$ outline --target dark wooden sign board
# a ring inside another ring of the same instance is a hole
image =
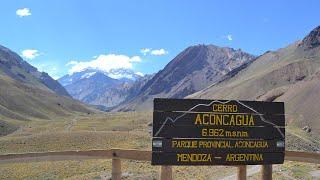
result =
[[[239,101],[237,100],[213,100],[191,99],[165,99],[155,98],[154,103],[153,126],[152,157],[152,165],[242,165],[265,164],[280,164],[284,162],[285,140],[285,128],[284,103],[280,102]]]

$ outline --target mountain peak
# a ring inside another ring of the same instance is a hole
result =
[[[191,46],[186,49],[185,51],[195,50],[199,50],[210,51],[214,52],[216,51],[220,51],[224,53],[227,52],[231,52],[247,54],[246,52],[242,51],[242,49],[238,48],[240,49],[236,49],[229,47],[222,47],[211,44],[199,44],[197,45]]]
[[[120,68],[118,69],[112,69],[108,72],[108,76],[115,79],[121,79],[136,80],[142,76],[138,73],[136,73],[132,70],[130,69]]]
[[[77,99],[89,104],[101,106],[106,107],[111,107],[115,106],[124,101],[129,97],[135,96],[140,90],[140,89],[151,77],[147,76],[145,81],[143,76],[133,71],[134,70],[122,68],[118,69],[112,69],[109,71],[103,71],[96,69],[89,68],[79,72],[76,72],[70,75],[66,75],[59,79],[59,81],[67,90],[73,98]]]
[[[173,59],[149,81],[145,85],[141,90],[140,94],[124,104],[119,106],[116,110],[143,110],[152,106],[152,100],[154,97],[177,98],[182,98],[190,94],[200,90],[220,80],[225,75],[234,69],[239,67],[244,64],[253,61],[254,57],[253,55],[244,52],[240,50],[236,50],[232,48],[224,47],[213,45],[197,44],[199,45],[190,46],[180,53]]]
[[[105,71],[100,69],[94,68],[86,68],[81,71],[77,72],[74,72],[70,74],[65,75],[64,77],[74,77],[79,75],[80,73],[82,77],[89,77],[95,73],[102,73],[111,78],[115,79],[130,80],[134,81],[142,77],[143,76],[142,73],[136,72],[135,72],[131,69],[122,68],[112,69],[108,70],[110,71]],[[61,77],[60,79],[62,79]]]
[[[320,46],[320,26],[317,27],[310,32],[302,41],[301,47],[302,46],[306,49],[314,48],[315,47]]]

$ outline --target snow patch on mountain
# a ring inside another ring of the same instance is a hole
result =
[[[111,69],[108,73],[107,71],[107,76],[108,76],[115,79],[127,79],[135,81],[136,80],[141,77],[142,77],[144,76],[139,73],[137,73],[132,70],[128,69],[121,68],[119,69]]]
[[[90,72],[88,73],[84,73],[86,74],[82,75],[80,79],[89,78],[97,73],[95,72]]]

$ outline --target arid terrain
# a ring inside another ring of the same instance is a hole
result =
[[[19,129],[11,134],[0,137],[0,154],[36,152],[103,149],[118,148],[132,149],[151,150],[151,136],[150,132],[151,128],[152,116],[152,112],[123,112],[121,113],[103,113],[89,114],[79,113],[70,118],[50,120],[45,121],[39,120],[22,121],[18,124]],[[111,160],[85,160],[71,161],[68,160],[64,161],[25,162],[19,163],[0,163],[0,179],[109,179],[111,175]],[[181,166],[173,168],[174,179],[234,179],[236,170],[236,167],[209,166],[191,167]],[[284,165],[274,165],[274,177],[277,179],[315,179],[319,178],[320,166],[315,164],[290,162],[288,160]],[[124,179],[158,179],[159,166],[151,166],[150,162],[128,161],[122,161],[122,170]],[[287,150],[308,150],[309,146],[319,147],[319,141],[312,138],[305,132],[300,129],[291,127],[287,127]],[[258,179],[259,175],[259,166],[249,166],[248,171],[249,179]],[[307,149],[300,149],[303,147]]]

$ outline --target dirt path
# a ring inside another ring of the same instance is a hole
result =
[[[76,125],[76,124],[78,120],[78,115],[76,116],[65,126],[65,130],[68,132],[71,132],[73,126]]]

